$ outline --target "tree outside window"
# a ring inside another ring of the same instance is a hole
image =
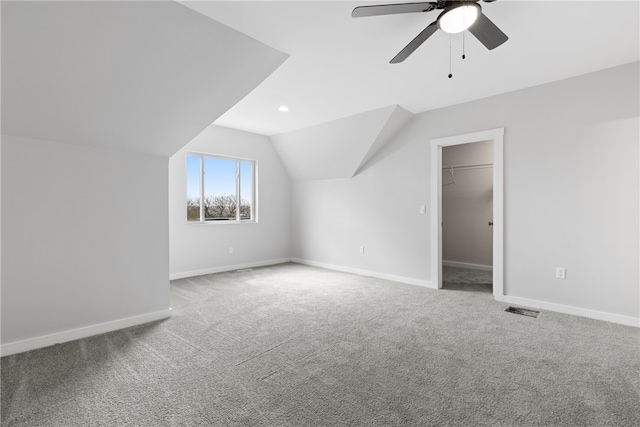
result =
[[[200,154],[187,154],[187,220],[191,222],[220,221],[255,221],[255,176],[256,162],[252,160],[223,157]]]

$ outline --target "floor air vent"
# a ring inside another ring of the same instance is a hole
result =
[[[527,309],[522,308],[518,307],[509,306],[504,310],[510,313],[512,313],[526,316],[536,318],[540,315],[540,312],[538,311]]]

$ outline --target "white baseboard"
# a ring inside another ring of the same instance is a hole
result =
[[[174,280],[191,277],[237,270],[242,269],[266,266],[285,263],[291,261],[290,257],[278,259],[231,265],[215,267],[197,270],[175,273],[170,274],[170,280]]]
[[[621,315],[576,307],[505,295],[499,297],[495,297],[496,301],[506,302],[505,303],[575,315],[629,326],[640,327],[640,318]],[[432,282],[428,281],[386,274],[325,263],[295,258],[290,258],[291,262],[339,271],[384,279],[404,283],[436,289]],[[473,268],[477,269],[474,264]]]
[[[171,307],[169,309],[121,319],[57,333],[0,345],[0,356],[5,356],[46,347],[57,344],[75,340],[109,332],[129,327],[147,323],[171,317]]]
[[[443,260],[442,263],[443,266],[456,267],[458,268],[471,269],[487,271],[493,271],[493,266],[489,265],[484,265],[468,263],[453,261],[447,261]]]
[[[640,327],[640,318],[615,314],[588,309],[541,301],[506,295],[501,298],[501,301],[510,304],[552,311],[600,320],[629,326]]]
[[[301,264],[317,267],[338,271],[383,279],[398,282],[419,286],[430,288],[435,288],[430,280],[428,281],[400,276],[353,268],[313,261],[296,258],[291,258],[290,261]]]

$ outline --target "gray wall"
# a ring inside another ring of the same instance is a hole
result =
[[[507,295],[637,318],[639,314],[639,146],[639,67],[636,63],[460,105],[419,114],[352,179],[297,182],[292,184],[292,249],[294,257],[320,263],[430,281],[430,246],[429,215],[419,214],[419,206],[429,202],[430,139],[501,127],[505,127],[505,198],[505,291]],[[567,280],[554,279],[556,266],[567,268]],[[358,252],[359,245],[367,246],[364,255]]]
[[[172,278],[184,277],[287,260],[290,254],[290,189],[288,177],[269,139],[263,136],[216,126],[209,126],[169,160],[170,271]],[[258,223],[188,223],[186,217],[186,151],[192,151],[252,159],[257,160]],[[233,254],[229,254],[229,247],[233,247]]]
[[[168,179],[167,158],[149,155],[12,137],[2,135],[2,345],[63,333],[106,323],[169,310],[167,185]],[[65,339],[78,338],[78,335],[65,335]]]
[[[443,183],[442,198],[442,254],[443,264],[464,267],[492,269],[493,230],[487,223],[493,219],[493,168],[454,170],[455,184],[447,167],[452,166],[487,164],[493,164],[493,140],[443,147],[442,152]]]

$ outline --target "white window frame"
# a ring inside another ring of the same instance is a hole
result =
[[[257,161],[253,159],[198,152],[194,152],[190,151],[186,153],[185,162],[185,175],[188,175],[188,157],[199,157],[200,172],[199,176],[200,220],[196,221],[186,219],[189,224],[227,224],[258,223],[257,210]],[[204,159],[207,158],[236,161],[236,219],[214,220],[206,220],[204,209]],[[250,198],[251,208],[251,219],[240,219],[241,180],[240,167],[241,162],[251,163],[251,183],[252,193]],[[188,200],[185,197],[185,206]]]

